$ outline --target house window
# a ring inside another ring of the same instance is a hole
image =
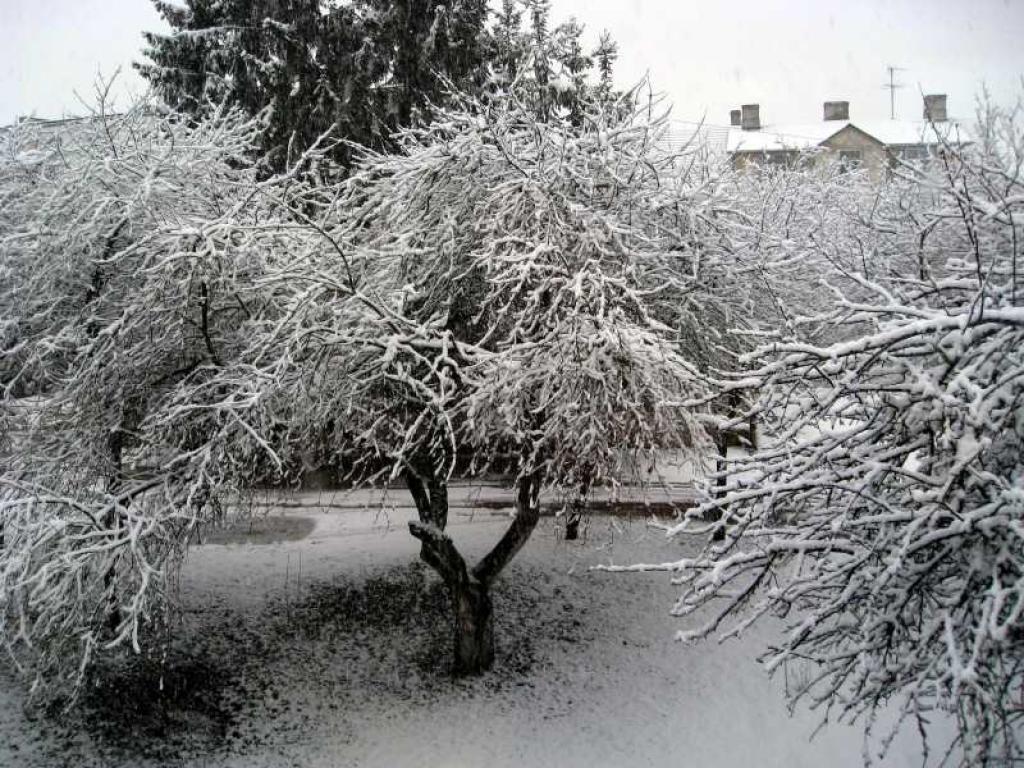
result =
[[[928,159],[928,148],[922,145],[904,147],[902,151],[902,158],[904,161],[911,162]]]
[[[862,165],[863,159],[861,150],[841,150],[838,152],[841,169],[848,170],[859,168]]]
[[[766,164],[773,166],[780,166],[784,167],[791,164],[791,160],[788,153],[784,152],[768,152],[766,156]]]

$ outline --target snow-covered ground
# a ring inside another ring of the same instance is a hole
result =
[[[784,675],[770,681],[752,658],[773,629],[720,645],[682,646],[672,639],[683,622],[668,615],[675,593],[665,574],[615,575],[588,570],[592,564],[676,559],[687,545],[666,541],[638,519],[593,518],[582,542],[562,542],[551,518],[543,518],[539,530],[495,586],[498,668],[480,679],[452,679],[446,673],[449,639],[444,593],[431,573],[417,562],[417,542],[407,533],[408,506],[360,509],[369,497],[306,494],[279,510],[286,516],[253,540],[267,543],[205,544],[192,548],[183,574],[184,624],[164,656],[107,672],[99,688],[86,694],[80,715],[29,716],[21,709],[21,690],[4,671],[0,693],[0,766],[191,766],[195,768],[471,767],[729,766],[860,766],[863,742],[859,729],[832,725],[810,740],[819,716],[802,709],[789,717],[782,694]],[[457,497],[449,532],[463,551],[478,557],[496,540],[507,521],[504,512],[474,508],[467,493]],[[908,733],[880,766],[920,765],[920,744]]]

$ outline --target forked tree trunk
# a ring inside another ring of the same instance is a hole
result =
[[[452,541],[444,532],[447,519],[447,488],[445,483],[433,477],[408,474],[407,481],[421,519],[409,523],[410,533],[421,541],[420,557],[439,574],[447,587],[453,612],[454,642],[453,673],[461,675],[479,674],[491,668],[494,661],[493,609],[489,589],[495,578],[527,541],[539,518],[539,503],[540,473],[535,473],[518,481],[516,500],[517,514],[511,525],[494,547],[471,571]]]

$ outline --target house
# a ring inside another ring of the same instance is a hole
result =
[[[927,158],[942,142],[963,143],[967,139],[961,123],[948,119],[946,108],[946,94],[924,95],[922,121],[901,120],[851,121],[848,101],[825,101],[823,107],[823,120],[817,123],[776,125],[761,125],[759,104],[749,104],[730,112],[730,127],[726,147],[734,167],[745,168],[750,166],[781,165],[791,166],[804,159],[835,157],[849,167],[862,167],[874,178],[884,178],[897,161],[915,161]]]

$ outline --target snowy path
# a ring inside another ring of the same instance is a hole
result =
[[[256,499],[258,505],[290,510],[311,509],[326,511],[345,509],[372,512],[376,515],[380,509],[412,509],[412,498],[404,488],[398,487],[386,493],[377,489],[306,491],[298,498],[291,498],[282,504],[274,495]],[[633,504],[647,503],[657,506],[674,504],[684,507],[697,503],[698,495],[690,478],[654,483],[646,487],[624,486],[613,490],[605,487],[594,488],[588,497],[592,501],[601,502],[613,500]],[[513,510],[514,506],[514,490],[498,482],[452,482],[449,487],[449,507],[462,513],[477,511],[487,513],[499,509]],[[562,504],[562,499],[549,492],[542,492],[541,503],[545,506]]]
[[[807,742],[818,719],[806,710],[789,719],[780,691],[784,680],[769,681],[753,660],[759,638],[749,637],[723,645],[681,646],[671,638],[682,622],[668,615],[675,591],[663,574],[612,575],[588,571],[590,563],[678,557],[681,545],[667,542],[640,523],[596,517],[583,544],[558,541],[549,518],[497,585],[495,596],[499,670],[480,679],[451,680],[434,658],[448,649],[443,596],[434,578],[416,562],[416,543],[405,530],[408,508],[395,507],[387,514],[322,506],[287,509],[287,514],[314,517],[313,532],[304,540],[262,545],[206,545],[193,548],[183,579],[189,655],[171,654],[172,662],[192,671],[186,705],[173,709],[158,729],[129,699],[152,679],[118,678],[104,696],[96,696],[87,724],[25,719],[18,689],[5,680],[0,696],[0,766],[189,766],[194,768],[365,767],[393,768],[671,766],[818,768],[862,765],[860,731],[835,725]],[[481,510],[472,516],[454,511],[450,533],[463,550],[479,557],[498,536],[505,522],[500,514]],[[919,765],[919,744],[911,737],[899,742],[885,766]],[[133,726],[103,727],[102,721],[119,717]]]

